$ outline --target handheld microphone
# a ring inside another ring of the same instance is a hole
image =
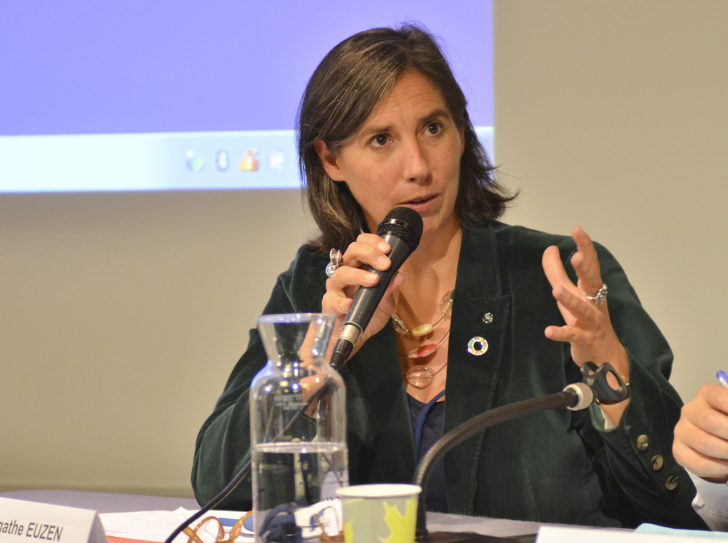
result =
[[[385,240],[390,246],[391,250],[388,256],[392,264],[387,270],[381,271],[369,267],[368,272],[374,273],[380,277],[376,286],[360,288],[349,311],[346,316],[341,330],[340,337],[335,346],[330,365],[338,370],[345,362],[353,349],[354,345],[365,329],[382,298],[393,276],[412,252],[416,249],[419,244],[423,228],[423,222],[420,214],[408,207],[397,207],[390,211],[378,227],[377,234]]]

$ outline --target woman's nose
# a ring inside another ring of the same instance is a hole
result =
[[[411,141],[404,147],[403,166],[403,175],[406,180],[413,182],[421,182],[427,180],[430,175],[430,167],[426,153],[419,141]]]

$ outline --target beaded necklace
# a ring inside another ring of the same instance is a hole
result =
[[[397,331],[401,334],[410,334],[416,338],[424,338],[433,332],[434,327],[438,325],[447,315],[452,307],[454,290],[451,290],[441,299],[440,304],[441,317],[433,324],[423,324],[416,327],[411,330],[408,329],[399,315],[393,313],[391,318]],[[409,368],[403,375],[407,382],[413,386],[422,389],[428,387],[432,382],[433,378],[447,366],[447,361],[439,368],[433,372],[428,366],[422,365],[416,365]],[[407,355],[410,360],[414,360],[426,357],[434,353],[448,336],[450,332],[449,327],[443,337],[435,343],[431,342],[423,344],[419,347],[412,350]]]

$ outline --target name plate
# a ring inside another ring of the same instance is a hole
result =
[[[103,527],[96,512],[89,510],[10,499],[0,497],[0,543],[42,543],[46,542],[63,543],[108,543]]]

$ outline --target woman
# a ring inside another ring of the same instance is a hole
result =
[[[398,30],[377,29],[354,35],[331,50],[314,73],[303,96],[299,116],[299,153],[311,211],[322,235],[299,251],[290,269],[281,275],[264,313],[323,312],[336,314],[338,330],[358,288],[375,284],[378,279],[365,268],[388,269],[388,245],[373,232],[389,210],[402,205],[420,212],[424,225],[420,245],[398,271],[349,361],[341,370],[347,389],[350,483],[411,481],[418,458],[440,434],[493,407],[557,391],[580,379],[579,366],[587,361],[610,362],[632,389],[629,401],[581,412],[553,411],[499,425],[463,443],[445,458],[443,469],[428,490],[430,508],[458,513],[538,521],[610,526],[633,526],[645,520],[673,526],[703,526],[690,505],[694,490],[687,475],[671,458],[672,427],[679,417],[680,399],[667,381],[673,357],[667,343],[642,307],[616,260],[576,226],[571,240],[496,222],[511,199],[493,179],[493,170],[471,126],[464,96],[434,40],[423,30],[408,25]],[[200,502],[210,499],[249,457],[248,386],[266,360],[257,332],[252,330],[250,346],[233,371],[223,394],[198,436],[192,479]],[[250,508],[249,482],[227,500],[226,507]]]

